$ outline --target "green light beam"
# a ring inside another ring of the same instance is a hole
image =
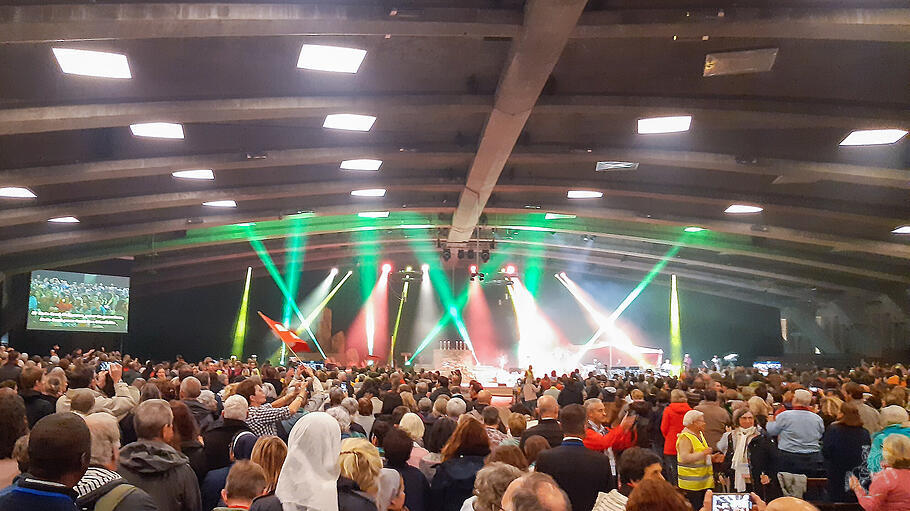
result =
[[[298,327],[296,332],[298,335],[306,328],[308,328],[315,319],[327,305],[342,286],[352,274],[353,272],[349,270],[345,275],[331,291],[313,310],[304,320],[300,326]]]
[[[286,299],[284,303],[282,321],[285,327],[289,327],[292,309],[293,309],[292,303],[296,303],[296,297],[298,292],[301,275],[302,249],[304,244],[304,237],[302,231],[302,224],[301,219],[294,219],[293,224],[293,233],[286,239],[287,257],[286,255],[284,278],[288,288],[289,293],[292,297],[292,301]]]
[[[251,283],[252,267],[248,267],[240,306],[234,332],[231,354],[236,356],[242,358],[245,339],[247,319],[249,296],[250,287]]]
[[[679,302],[677,284],[677,277],[674,273],[671,278],[670,313],[670,334],[671,356],[671,364],[677,367],[681,367],[683,359],[682,343],[681,336]]]
[[[403,306],[406,301],[409,287],[409,281],[405,281],[402,292],[397,313],[390,346],[390,360],[393,367],[395,366],[395,347],[402,315]]]

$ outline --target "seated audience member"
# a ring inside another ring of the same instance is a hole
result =
[[[377,448],[364,439],[356,438],[350,438],[341,442],[341,450],[338,460],[340,471],[337,486],[339,511],[373,511],[377,509],[377,497],[379,486],[379,474],[382,468],[382,464]]]
[[[303,416],[293,427],[289,435],[287,456],[281,470],[275,492],[283,511],[339,510],[340,497],[338,491],[340,469],[339,462],[341,447],[341,432],[337,421],[326,413],[314,412]]]
[[[585,448],[583,441],[585,434],[586,414],[583,405],[571,404],[560,410],[559,419],[565,437],[561,445],[542,452],[538,456],[535,471],[550,475],[569,496],[573,511],[585,511],[592,508],[599,492],[609,492],[615,485],[609,458],[602,454]]]
[[[692,508],[685,498],[677,492],[674,487],[661,478],[652,478],[641,481],[630,494],[625,509],[629,511],[690,511]]]
[[[617,464],[618,476],[620,483],[619,489],[613,489],[609,493],[599,495],[597,500],[602,511],[622,511],[626,509],[628,497],[641,481],[652,478],[663,479],[662,470],[662,459],[652,451],[636,447],[624,450]]]
[[[431,483],[431,495],[441,511],[458,511],[464,501],[472,495],[476,473],[483,465],[483,458],[490,453],[489,439],[480,422],[468,416],[461,418],[453,434],[442,450],[442,463],[438,465]],[[462,401],[454,398],[450,402]]]
[[[19,393],[24,401],[28,420],[29,427],[33,427],[36,422],[41,418],[55,412],[55,406],[48,400],[44,394],[44,371],[38,367],[24,367],[19,376]]]
[[[199,484],[187,458],[178,452],[167,443],[173,438],[173,415],[170,405],[164,400],[151,399],[142,403],[135,410],[134,422],[138,440],[122,448],[117,471],[130,483],[146,491],[152,498],[160,511],[196,511],[201,509],[201,501]]]
[[[248,460],[241,460],[233,464],[228,474],[225,486],[221,493],[222,500],[226,505],[222,507],[217,507],[212,511],[226,511],[234,509],[249,510],[254,499],[262,495],[266,486],[265,474],[260,466]]]
[[[399,423],[398,428],[407,434],[413,440],[413,448],[408,464],[419,469],[421,460],[425,458],[430,452],[422,446],[425,429],[423,421],[416,413],[408,413],[404,415]]]
[[[515,412],[509,414],[508,422],[509,436],[502,441],[499,445],[510,445],[519,446],[520,444],[521,437],[527,426],[527,419],[523,414]]]
[[[568,497],[552,477],[542,473],[534,472],[513,480],[509,485],[503,495],[501,507],[502,511],[570,511],[572,508]]]
[[[410,436],[399,428],[393,428],[384,436],[382,445],[388,467],[398,471],[404,481],[405,505],[409,511],[430,511],[429,502],[429,484],[424,474],[409,463],[414,443]]]
[[[523,449],[524,445],[528,438],[535,435],[544,437],[552,448],[561,445],[563,438],[563,432],[557,419],[560,412],[556,399],[551,396],[543,396],[537,400],[538,413],[540,417],[539,423],[523,432],[519,446]]]
[[[91,456],[91,440],[88,428],[81,418],[71,413],[56,413],[40,419],[30,433],[28,446],[29,472],[16,480],[13,484],[0,491],[0,511],[78,511],[75,501],[76,494],[73,488],[87,471]],[[25,421],[24,409],[21,420]]]
[[[84,510],[103,509],[113,511],[157,511],[155,503],[145,491],[130,484],[116,471],[120,448],[120,432],[117,421],[112,415],[105,413],[95,413],[85,418],[85,422],[90,432],[91,440],[91,459],[89,467],[74,489],[77,494],[77,505]],[[112,508],[108,502],[117,502]]]
[[[237,434],[233,440],[231,445],[230,456],[230,465],[217,469],[208,472],[200,483],[200,489],[203,509],[206,510],[213,508],[223,503],[221,500],[221,491],[224,487],[228,475],[231,467],[236,461],[251,459],[252,451],[258,438],[251,432],[244,431]]]
[[[365,397],[361,397],[357,402],[358,406],[357,414],[352,417],[352,421],[360,425],[365,432],[367,438],[369,438],[375,418],[372,413],[373,406],[371,400]]]
[[[81,388],[90,390],[94,399],[94,410],[104,410],[113,415],[119,420],[126,416],[139,402],[139,390],[121,381],[122,367],[118,364],[111,364],[109,371],[103,371],[96,376],[91,366],[78,366],[67,377],[69,390],[56,401],[56,412],[70,411],[70,402],[73,390]],[[109,397],[100,391],[98,382],[108,378],[113,382],[114,396]]]
[[[821,417],[808,408],[811,403],[812,393],[803,389],[798,389],[793,392],[792,403],[792,409],[784,411],[775,416],[770,416],[766,429],[770,435],[778,437],[779,456],[778,471],[815,476],[821,472],[823,460],[820,443],[824,433],[824,423]]]
[[[460,511],[499,511],[504,493],[512,481],[522,476],[523,472],[511,465],[496,461],[488,463],[478,472],[475,480],[474,495],[464,501]]]
[[[855,476],[850,477],[850,486],[857,497],[860,505],[865,511],[906,511],[910,505],[910,438],[899,434],[892,434],[885,439],[882,445],[882,465],[883,469],[874,475],[868,493],[861,486]]]
[[[536,463],[540,453],[550,448],[549,442],[543,437],[534,435],[526,440],[523,452],[529,464],[529,470],[535,470],[536,466]]]
[[[232,395],[224,401],[224,409],[222,413],[222,417],[213,423],[209,430],[203,433],[203,450],[206,460],[206,470],[210,471],[228,466],[230,462],[231,441],[239,432],[250,431],[245,421],[248,411],[247,401],[241,396]]]
[[[480,414],[481,418],[490,441],[490,445],[495,447],[510,437],[499,429],[501,422],[499,411],[496,407],[490,406],[485,406]]]
[[[881,464],[883,452],[882,446],[885,439],[893,434],[897,434],[910,437],[910,424],[908,424],[910,417],[905,409],[897,405],[892,405],[884,408],[881,413],[881,421],[884,428],[874,435],[867,460],[867,465],[871,475],[883,469]]]
[[[281,511],[281,503],[275,494],[278,479],[287,455],[287,447],[283,440],[276,436],[266,436],[258,438],[252,450],[251,461],[261,467],[265,476],[265,487],[262,495],[255,499],[250,507],[250,511]]]
[[[402,511],[405,507],[405,500],[406,498],[403,479],[397,471],[388,468],[384,468],[380,470],[379,481],[379,487],[377,491],[377,509],[384,511]]]
[[[485,465],[496,462],[501,462],[515,467],[522,471],[528,471],[529,465],[526,457],[516,445],[502,445],[493,448],[492,452],[485,458]]]
[[[10,485],[20,472],[17,461],[13,455],[13,449],[18,439],[28,434],[27,411],[23,399],[11,390],[1,390],[0,395],[0,487],[4,488]]]

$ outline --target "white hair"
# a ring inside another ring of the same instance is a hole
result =
[[[340,406],[335,407],[330,408],[325,412],[332,416],[338,422],[342,432],[350,431],[351,418],[347,410]]]
[[[902,407],[898,405],[885,406],[881,411],[881,425],[885,427],[896,424],[901,424],[910,420],[910,416],[908,416],[908,412]]]
[[[358,413],[359,407],[358,402],[355,398],[347,397],[342,400],[341,405],[349,414],[353,416]]]
[[[466,403],[461,399],[457,398],[453,398],[448,401],[446,405],[446,413],[449,417],[456,418],[465,413],[466,409]]]
[[[217,411],[217,401],[215,395],[211,390],[206,389],[201,391],[199,396],[197,397],[197,401],[202,404],[207,408],[212,411]]]
[[[684,415],[683,422],[683,426],[687,427],[697,421],[704,419],[704,413],[696,410],[690,410]]]
[[[811,403],[812,397],[812,393],[804,389],[796,389],[793,394],[793,403],[799,405],[803,406],[807,406]]]
[[[234,394],[227,398],[224,402],[224,410],[223,415],[225,419],[246,420],[248,413],[248,404],[245,398],[242,396]]]

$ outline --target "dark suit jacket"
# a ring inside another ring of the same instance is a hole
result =
[[[535,470],[552,476],[569,497],[573,511],[589,511],[593,508],[598,492],[608,493],[615,485],[609,459],[606,455],[585,448],[581,441],[573,440],[566,440],[562,445],[541,452],[538,457]]]
[[[524,431],[522,434],[519,447],[524,453],[524,444],[528,438],[535,435],[544,437],[549,443],[551,447],[557,447],[562,443],[563,437],[563,433],[559,422],[555,419],[543,419],[535,426]]]

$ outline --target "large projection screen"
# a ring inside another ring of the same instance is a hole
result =
[[[32,271],[29,291],[27,329],[84,332],[97,332],[126,333],[128,328],[129,292],[130,278],[126,277],[46,270]]]

